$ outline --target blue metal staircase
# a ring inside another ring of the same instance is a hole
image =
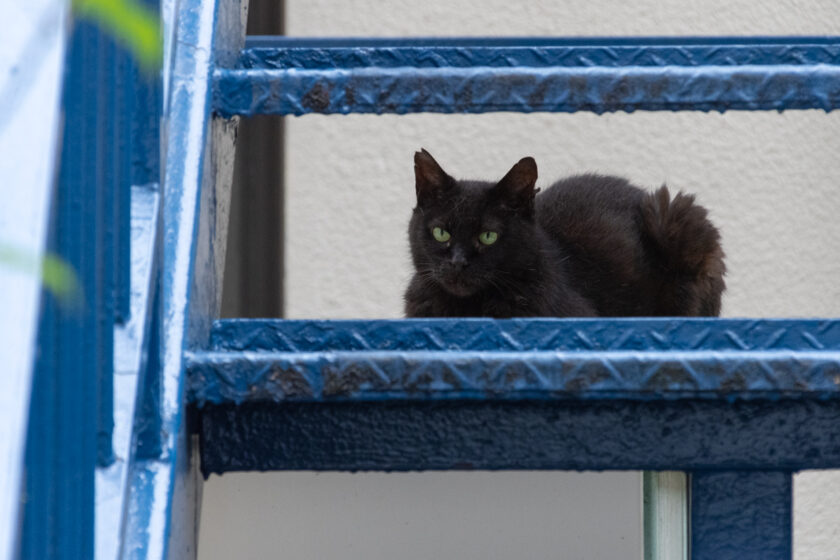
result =
[[[340,321],[218,320],[229,200],[238,115],[267,114],[531,111],[740,110],[840,109],[840,38],[444,39],[304,39],[244,36],[246,6],[234,1],[183,0],[165,19],[168,59],[161,77],[142,84],[128,61],[94,31],[76,25],[68,54],[64,101],[66,124],[51,246],[76,266],[85,289],[82,314],[44,300],[26,455],[26,493],[19,553],[28,558],[195,558],[201,475],[239,470],[612,469],[682,470],[690,475],[690,559],[790,560],[792,553],[792,474],[800,469],[840,468],[840,320],[601,319]],[[82,64],[98,56],[99,67]]]

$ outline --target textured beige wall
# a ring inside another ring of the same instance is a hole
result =
[[[287,310],[291,317],[397,317],[401,312],[401,293],[411,272],[405,230],[414,200],[412,152],[425,146],[451,174],[464,178],[500,178],[521,156],[536,157],[543,186],[564,175],[585,170],[621,174],[648,188],[664,183],[696,193],[722,231],[729,272],[723,313],[730,316],[804,316],[840,314],[840,284],[836,280],[840,220],[833,219],[840,206],[840,188],[834,188],[840,167],[840,114],[811,111],[781,113],[648,113],[596,115],[590,114],[521,114],[309,117],[289,121],[287,204]]]
[[[389,116],[311,116],[287,120],[287,308],[289,317],[399,317],[402,290],[410,274],[405,228],[413,201],[412,153],[421,146],[428,148],[451,174],[459,177],[498,178],[520,157],[531,154],[538,160],[542,186],[570,172],[593,171],[621,174],[646,187],[667,184],[696,193],[722,231],[730,271],[723,313],[728,316],[840,316],[839,221],[840,113],[806,112],[701,114],[703,113],[429,115]],[[594,474],[534,473],[368,475],[272,473],[213,476],[205,487],[200,553],[203,559],[278,556],[317,558],[516,558],[639,558],[639,476],[633,473]],[[392,2],[288,1],[287,28],[292,35],[615,35],[840,34],[840,11],[835,1],[736,2],[732,1],[588,0],[541,2],[424,0]],[[797,560],[835,559],[840,542],[840,474],[820,472],[797,476],[795,498],[795,546]]]

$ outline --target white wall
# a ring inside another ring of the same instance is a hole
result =
[[[840,207],[840,138],[840,113],[805,112],[704,114],[700,113],[423,115],[393,116],[310,116],[287,120],[286,297],[288,317],[399,317],[402,291],[410,273],[405,227],[413,204],[412,152],[422,146],[430,150],[447,171],[458,177],[496,179],[521,157],[532,154],[539,164],[542,184],[575,171],[619,173],[648,188],[666,183],[696,193],[722,231],[729,269],[725,316],[840,316],[839,260],[840,220],[833,218]],[[329,474],[289,473],[246,474],[212,477],[205,486],[200,549],[202,559],[251,557],[358,558],[511,558],[639,558],[641,517],[638,474],[520,473]],[[290,35],[613,35],[840,34],[840,11],[834,1],[747,2],[668,0],[568,0],[561,2],[434,0],[394,2],[291,0],[286,8]],[[795,492],[795,547],[797,560],[836,559],[840,541],[840,475],[834,472],[798,475]]]

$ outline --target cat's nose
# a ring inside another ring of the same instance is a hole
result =
[[[453,250],[450,260],[451,265],[456,268],[459,269],[465,268],[468,264],[467,258],[462,250],[456,247]]]

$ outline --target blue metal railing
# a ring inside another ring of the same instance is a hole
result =
[[[766,321],[602,319],[582,320],[341,322],[225,321],[216,324],[209,344],[188,351],[189,395],[200,409],[201,463],[205,474],[249,469],[384,470],[451,469],[681,469],[689,472],[692,559],[790,559],[792,472],[802,468],[840,468],[840,453],[829,434],[840,419],[840,362],[836,321]],[[307,39],[260,37],[250,39],[237,64],[215,68],[214,105],[218,115],[520,111],[749,110],[840,109],[840,38],[422,39]]]
[[[127,558],[189,556],[194,549],[197,481],[190,453],[190,429],[199,432],[204,473],[251,469],[355,469],[674,468],[691,471],[692,558],[791,558],[791,476],[796,469],[840,467],[840,452],[831,433],[840,420],[838,321],[600,320],[326,322],[236,321],[217,323],[226,226],[224,222],[236,128],[232,115],[329,113],[786,109],[840,108],[840,38],[468,39],[312,39],[252,38],[243,51],[243,13],[238,2],[180,2],[174,30],[165,134],[160,131],[162,104],[160,79],[145,80],[124,53],[93,27],[76,23],[67,59],[61,168],[53,208],[50,248],[76,268],[82,285],[74,306],[63,306],[45,294],[26,455],[26,494],[21,551],[26,558],[94,556],[95,471],[118,479],[117,523],[100,525],[125,541],[102,549]],[[114,430],[114,328],[123,323],[138,331],[127,337],[139,345],[128,367],[136,377],[129,430]],[[135,295],[129,222],[148,217],[137,229],[147,241],[146,285]],[[160,183],[161,141],[166,143],[163,223],[157,222],[157,189],[148,187],[143,205],[130,198],[131,187]],[[200,426],[187,426],[187,399],[198,411]],[[144,316],[133,324],[135,301]]]

